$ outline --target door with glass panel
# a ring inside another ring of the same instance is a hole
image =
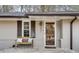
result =
[[[55,23],[47,22],[46,25],[46,32],[45,30],[46,34],[46,41],[45,39],[46,43],[46,46],[51,47],[55,46]]]

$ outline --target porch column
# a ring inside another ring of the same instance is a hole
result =
[[[43,20],[41,24],[40,22],[42,21],[35,21],[36,23],[35,27],[37,28],[35,28],[36,32],[36,36],[34,40],[34,48],[39,49],[39,50],[43,49],[44,45],[44,27],[43,27],[44,25]]]
[[[56,48],[60,48],[61,47],[61,43],[62,33],[62,20],[58,20],[60,21],[56,21],[55,24],[55,34],[56,44]]]
[[[20,36],[22,37],[22,21],[17,21],[17,37]]]
[[[62,21],[62,27],[63,31],[62,29],[63,33],[62,36],[63,34],[63,39],[61,41],[61,47],[65,49],[70,49],[70,21],[72,20],[66,20],[68,19]]]

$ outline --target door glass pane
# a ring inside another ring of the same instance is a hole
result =
[[[54,45],[55,43],[55,34],[54,23],[46,23],[46,45]]]

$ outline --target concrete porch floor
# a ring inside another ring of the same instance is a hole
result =
[[[53,49],[54,48],[50,49],[43,49],[39,50],[41,49],[29,48],[7,48],[9,49],[4,49],[0,50],[0,53],[77,53],[75,51],[63,49],[59,48]]]

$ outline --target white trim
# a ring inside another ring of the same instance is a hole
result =
[[[22,37],[24,37],[24,22],[29,22],[29,36],[31,36],[31,22],[28,18],[28,20],[22,20]]]
[[[24,28],[23,24],[23,20],[22,23],[22,37],[24,36],[23,32],[24,34],[23,26]]]
[[[29,21],[29,35],[31,38],[31,21]]]
[[[56,38],[57,40],[56,36],[57,38],[56,31],[57,33],[56,28],[57,30],[56,25],[56,20],[55,23],[55,48],[56,46],[56,42],[57,41]]]
[[[56,22],[54,22],[55,24],[55,45],[46,45],[46,23],[48,22],[44,21],[44,47],[48,46],[55,47],[56,47]]]
[[[46,45],[46,21],[44,21],[44,48]]]

